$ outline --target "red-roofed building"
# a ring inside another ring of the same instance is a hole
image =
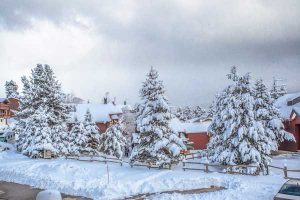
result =
[[[300,93],[296,93],[294,94],[288,94],[283,96],[278,99],[275,105],[279,109],[281,116],[284,120],[285,130],[290,133],[294,135],[296,142],[286,141],[280,144],[279,150],[293,151],[297,151],[300,150]]]
[[[116,105],[112,103],[104,104],[97,104],[88,103],[84,104],[79,104],[75,105],[75,110],[72,114],[72,118],[74,119],[76,118],[80,121],[84,121],[84,118],[87,110],[89,110],[92,116],[94,122],[95,122],[99,129],[100,133],[104,133],[110,125],[117,123],[122,115],[123,115],[123,110],[121,109],[125,106],[123,105]]]
[[[9,119],[14,115],[14,111],[18,109],[19,105],[19,101],[17,99],[13,98],[8,98],[10,99],[4,98],[0,98],[0,125],[8,125],[8,119]]]
[[[211,123],[211,121],[210,120],[202,122],[181,122],[179,119],[175,118],[176,119],[172,119],[170,124],[174,131],[176,131],[182,137],[186,138],[193,145],[193,149],[196,150],[202,150],[207,148],[207,146],[210,137],[208,132],[208,128]]]

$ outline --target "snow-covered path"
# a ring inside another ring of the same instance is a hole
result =
[[[212,185],[226,187],[227,190],[211,193],[195,195],[185,195],[184,199],[248,199],[271,199],[285,181],[281,171],[272,172],[270,176],[260,176],[256,177],[250,176],[230,175],[215,173],[207,173],[196,171],[182,171],[181,167],[179,166],[172,170],[166,170],[148,169],[144,167],[136,167],[132,168],[126,164],[122,167],[117,164],[109,164],[109,169],[110,183],[108,184],[106,165],[102,163],[60,159],[52,160],[33,160],[14,152],[2,152],[0,155],[0,180],[15,182],[29,185],[41,188],[56,189],[64,193],[89,197],[96,199],[114,199],[141,193],[156,192],[177,189],[190,189],[208,187]],[[279,166],[283,166],[283,163],[294,166],[300,166],[300,158],[291,156],[285,157],[281,156],[276,158],[273,164]],[[153,199],[183,199],[183,196],[177,195],[161,195]]]

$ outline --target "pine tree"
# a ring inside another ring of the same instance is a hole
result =
[[[233,164],[258,165],[260,170],[264,170],[265,166],[270,162],[269,154],[272,149],[272,145],[267,137],[264,133],[264,128],[261,122],[255,120],[254,103],[255,103],[250,84],[250,76],[249,74],[239,77],[236,71],[236,67],[233,67],[228,77],[228,78],[234,82],[226,88],[224,90],[221,94],[219,94],[214,104],[214,116],[210,128],[211,138],[208,145],[208,156],[211,161],[220,163],[224,165]]]
[[[257,121],[260,121],[265,129],[265,134],[267,135],[268,139],[270,139],[273,144],[273,149],[271,149],[275,151],[279,149],[278,148],[279,143],[284,141],[285,140],[293,141],[294,139],[293,135],[289,133],[284,130],[284,126],[278,110],[274,105],[274,102],[269,92],[268,93],[268,88],[266,87],[261,79],[260,79],[255,82],[254,88],[253,95],[255,99],[255,106],[254,106],[256,114],[255,116]]]
[[[6,81],[5,85],[6,97],[9,98],[14,98],[19,99],[18,86],[13,80],[9,80],[11,81]]]
[[[86,149],[89,153],[90,154],[95,155],[99,154],[99,151],[98,151],[100,143],[99,138],[100,137],[99,130],[95,122],[93,121],[92,116],[89,110],[87,110],[85,116],[84,122],[83,123],[86,134],[88,138],[87,144],[87,148]]]
[[[190,108],[192,107],[186,106],[183,110],[183,117],[184,115],[183,119],[185,119],[182,121],[188,121],[192,119],[193,118],[193,114],[194,114],[192,109]]]
[[[22,153],[29,156],[33,158],[37,158],[42,157],[43,153],[43,150],[49,150],[53,152],[55,154],[56,150],[53,146],[53,141],[51,137],[51,130],[47,125],[47,114],[43,108],[40,108],[30,117],[27,123],[26,129],[23,131],[27,133],[22,151]]]
[[[176,110],[175,116],[180,120],[183,121],[187,120],[186,119],[184,115],[183,110],[181,107],[178,107]]]
[[[214,103],[216,102],[213,102],[209,107],[207,112],[206,115],[207,120],[208,119],[212,119],[214,115],[214,111],[215,113],[214,108]],[[215,99],[217,99],[216,97]]]
[[[52,141],[52,145],[55,149],[54,153],[58,155],[67,154],[67,128],[66,123],[69,117],[67,108],[63,101],[65,97],[61,90],[61,86],[56,79],[52,70],[49,65],[43,65],[39,64],[31,71],[31,76],[29,80],[25,77],[22,78],[23,86],[23,90],[22,95],[20,99],[20,108],[16,115],[17,122],[16,129],[19,134],[22,138],[20,138],[17,144],[20,151],[24,151],[24,144],[31,144],[23,140],[29,135],[23,130],[26,128],[33,129],[34,123],[28,123],[32,121],[31,118],[36,114],[37,110],[43,109],[43,113],[47,113],[46,118],[44,123],[45,127],[50,129],[49,136]]]
[[[85,129],[83,123],[81,122],[76,118],[75,117],[73,126],[70,132],[69,138],[68,153],[74,156],[78,156],[82,154],[82,152],[86,150],[88,139],[87,135],[85,133]]]
[[[100,152],[110,156],[114,156],[120,159],[124,156],[124,153],[126,145],[127,144],[126,139],[123,134],[124,134],[124,129],[121,122],[116,124],[112,125],[107,129],[105,133],[101,134],[100,141],[101,141],[100,148]]]
[[[274,79],[273,82],[270,92],[271,98],[272,96],[273,101],[275,101],[280,97],[286,95],[284,94],[288,94],[287,93],[286,89],[284,85],[278,85],[278,82],[281,80]]]
[[[17,120],[17,124],[14,128],[14,130],[18,136],[17,138],[16,144],[17,150],[21,152],[22,151],[26,148],[26,144],[29,142],[25,141],[31,137],[27,136],[27,132],[23,130],[27,129],[27,124],[29,117],[30,117],[34,114],[34,110],[32,109],[31,104],[33,98],[33,94],[32,87],[28,79],[24,76],[21,79],[23,85],[23,89],[22,94],[20,97],[19,106],[19,111],[16,112],[15,119]]]
[[[194,110],[193,111],[193,118],[199,121],[204,120],[206,118],[207,114],[206,115],[206,110],[204,109],[200,106],[196,106]]]
[[[162,167],[165,166],[170,166],[173,162],[177,162],[181,158],[180,153],[181,150],[186,148],[182,141],[173,131],[170,127],[169,124],[171,117],[170,109],[168,103],[164,94],[165,93],[164,88],[162,81],[158,80],[158,72],[152,68],[151,68],[150,72],[147,77],[140,92],[141,98],[143,102],[140,104],[139,111],[137,119],[137,130],[140,136],[140,143],[137,148],[133,150],[131,157],[131,162],[154,163]]]

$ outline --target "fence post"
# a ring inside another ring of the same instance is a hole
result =
[[[205,164],[205,172],[208,173],[208,164]]]
[[[268,164],[266,168],[267,171],[267,175],[269,175],[269,166]]]
[[[287,178],[288,177],[287,172],[287,167],[285,165],[283,170],[284,172],[284,178]]]

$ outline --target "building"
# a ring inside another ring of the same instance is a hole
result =
[[[171,128],[177,132],[181,138],[187,139],[193,146],[193,149],[198,150],[202,150],[207,148],[207,146],[210,137],[208,132],[208,128],[212,122],[209,120],[197,123],[189,122],[181,122],[179,119],[175,118],[171,120],[170,124]]]
[[[79,121],[84,121],[85,115],[87,111],[88,110],[89,110],[92,116],[94,122],[95,122],[99,129],[100,133],[104,133],[110,125],[111,125],[118,122],[120,118],[123,114],[123,105],[116,105],[112,103],[104,104],[98,104],[87,103],[83,104],[79,104],[75,105],[74,112],[71,113],[73,121],[76,117]]]
[[[10,99],[4,98],[0,98],[0,141],[3,142],[14,143],[15,141],[15,137],[13,132],[11,131],[9,131],[9,126],[13,124],[14,120],[13,118],[14,114],[14,112],[18,109],[19,105],[19,103],[17,99],[13,98],[8,98]]]
[[[8,125],[8,119],[12,118],[14,114],[14,112],[18,109],[19,105],[19,103],[17,99],[13,98],[8,98],[10,99],[4,98],[0,98],[0,126],[3,125]]]
[[[291,94],[287,94],[279,98],[275,103],[275,105],[278,109],[280,113],[281,118],[283,118],[284,122],[285,130],[293,134],[296,140],[296,142],[285,141],[281,143],[279,149],[281,150],[292,151],[296,151],[300,150],[300,93],[295,93]]]
[[[7,125],[7,119],[11,117],[10,108],[8,99],[4,98],[0,98],[0,126],[3,126]]]

